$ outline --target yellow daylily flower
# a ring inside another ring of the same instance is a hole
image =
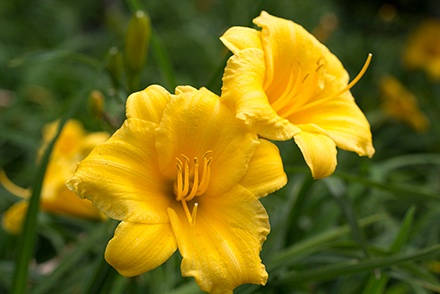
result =
[[[105,258],[121,275],[129,277],[142,274],[164,263],[178,248],[183,258],[181,266],[182,276],[194,277],[201,290],[213,293],[232,293],[233,289],[244,283],[265,284],[268,276],[259,256],[262,244],[269,232],[268,215],[258,199],[283,187],[287,180],[277,146],[267,141],[259,138],[236,119],[233,111],[219,101],[219,97],[205,88],[198,90],[188,86],[177,87],[175,96],[170,94],[160,86],[154,85],[129,96],[126,107],[127,118],[122,127],[106,142],[96,147],[85,160],[80,163],[73,178],[65,184],[81,198],[89,199],[108,216],[121,221],[106,249]]]
[[[75,120],[70,120],[65,125],[57,141],[54,146],[46,171],[41,192],[40,209],[49,213],[66,215],[76,217],[96,220],[100,220],[106,217],[99,210],[95,208],[89,200],[81,200],[65,186],[65,181],[69,179],[75,171],[76,163],[84,158],[92,149],[92,148],[108,139],[109,134],[105,132],[99,132],[87,134],[83,128],[81,123]],[[2,220],[2,225],[5,230],[12,234],[19,234],[27,211],[28,203],[28,199],[31,193],[29,189],[24,189],[17,186],[8,179],[4,171],[0,170],[0,184],[10,192],[24,199],[10,207],[4,214]],[[54,137],[59,122],[55,122],[47,125],[43,130],[43,145],[38,152],[40,157],[47,145]]]
[[[406,123],[418,132],[424,132],[428,130],[430,123],[427,117],[419,108],[416,96],[408,90],[395,78],[391,76],[385,76],[379,84],[382,94],[383,102],[382,107],[388,115],[395,119]]]
[[[422,23],[412,35],[409,40],[403,54],[403,64],[410,69],[417,69],[419,68],[425,70],[426,72],[433,81],[440,81],[440,19],[429,19]]]
[[[262,28],[261,31],[244,27],[232,27],[219,39],[235,54],[229,60],[224,74],[221,99],[236,110],[238,118],[261,136],[273,140],[287,140],[293,138],[303,154],[314,178],[323,178],[331,174],[336,166],[336,147],[355,152],[362,156],[366,155],[370,157],[374,154],[369,123],[354,101],[349,89],[359,80],[369,63],[371,55],[358,77],[348,85],[349,75],[338,59],[322,44],[301,26],[291,21],[272,16],[263,11],[260,16],[254,19],[254,23]]]

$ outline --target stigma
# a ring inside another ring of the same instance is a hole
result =
[[[195,202],[192,213],[190,213],[187,202],[193,200],[195,196],[199,196],[205,193],[209,185],[210,177],[210,169],[212,158],[207,156],[213,151],[209,150],[202,157],[203,162],[202,165],[201,172],[199,172],[199,161],[197,157],[194,157],[192,166],[190,163],[190,159],[185,155],[181,154],[183,161],[176,157],[177,177],[174,187],[174,192],[176,196],[176,200],[181,202],[186,215],[191,226],[195,225],[198,203]]]

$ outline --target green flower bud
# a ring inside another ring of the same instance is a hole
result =
[[[115,47],[111,47],[109,51],[109,60],[106,68],[111,77],[113,85],[113,87],[117,90],[119,89],[121,74],[122,76],[123,64],[123,60],[122,55],[119,50]]]
[[[94,90],[89,93],[88,104],[88,108],[90,112],[96,119],[100,119],[102,117],[104,108],[105,99],[101,91],[97,90]]]
[[[127,77],[130,90],[134,90],[137,87],[138,79],[140,73],[144,67],[151,33],[151,25],[149,16],[142,11],[136,11],[131,18],[127,30],[125,46],[125,62],[127,73]]]

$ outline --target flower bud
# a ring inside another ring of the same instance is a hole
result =
[[[94,90],[89,93],[88,106],[89,110],[93,116],[97,119],[101,118],[101,117],[103,113],[105,99],[101,91],[97,90]]]
[[[113,86],[117,91],[119,89],[121,74],[122,76],[123,62],[123,61],[121,53],[116,47],[112,47],[109,51],[109,60],[106,69],[110,75],[112,80]]]
[[[127,77],[130,91],[137,87],[137,79],[145,64],[151,31],[151,25],[149,16],[145,12],[138,10],[131,18],[127,30],[125,48],[125,62],[127,73]]]

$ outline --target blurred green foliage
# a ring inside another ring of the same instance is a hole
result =
[[[36,154],[40,144],[42,126],[59,118],[79,99],[87,100],[87,88],[100,90],[105,96],[105,116],[96,119],[88,110],[86,102],[73,114],[91,131],[106,130],[111,132],[119,127],[124,118],[124,102],[128,94],[124,73],[121,78],[121,88],[114,90],[111,75],[102,71],[92,83],[90,79],[106,61],[110,47],[124,51],[125,34],[132,12],[142,7],[151,17],[152,35],[146,65],[139,78],[139,90],[151,84],[160,84],[172,92],[175,85],[205,86],[220,94],[221,77],[228,53],[218,38],[233,25],[250,26],[252,20],[263,9],[274,15],[293,20],[311,31],[320,26],[326,14],[336,16],[337,26],[325,43],[339,58],[353,78],[358,73],[369,52],[373,53],[373,60],[366,74],[352,90],[353,95],[371,123],[376,153],[372,159],[360,158],[355,153],[339,151],[337,169],[334,175],[324,180],[313,181],[297,147],[292,141],[278,143],[290,181],[284,189],[262,200],[269,214],[272,229],[261,255],[270,275],[267,286],[243,285],[235,293],[308,293],[363,294],[378,293],[395,294],[440,292],[438,251],[440,242],[440,82],[432,83],[422,71],[409,72],[402,66],[401,55],[410,33],[424,18],[440,16],[440,7],[433,1],[398,0],[388,1],[313,0],[235,1],[204,0],[98,1],[17,0],[0,2],[0,165],[15,183],[23,187],[31,187],[37,174]],[[177,253],[161,267],[136,278],[123,278],[103,261],[103,250],[113,232],[114,222],[100,224],[39,212],[36,241],[28,275],[28,293],[199,293],[192,278],[181,278],[179,267],[180,257]],[[378,81],[386,74],[393,74],[414,93],[431,123],[431,129],[425,133],[417,133],[407,126],[388,118],[380,108],[381,102]],[[19,238],[0,230],[0,293],[8,293],[12,286]],[[19,199],[0,187],[0,211],[4,211]],[[394,7],[396,14],[390,20],[379,13],[386,3]]]

